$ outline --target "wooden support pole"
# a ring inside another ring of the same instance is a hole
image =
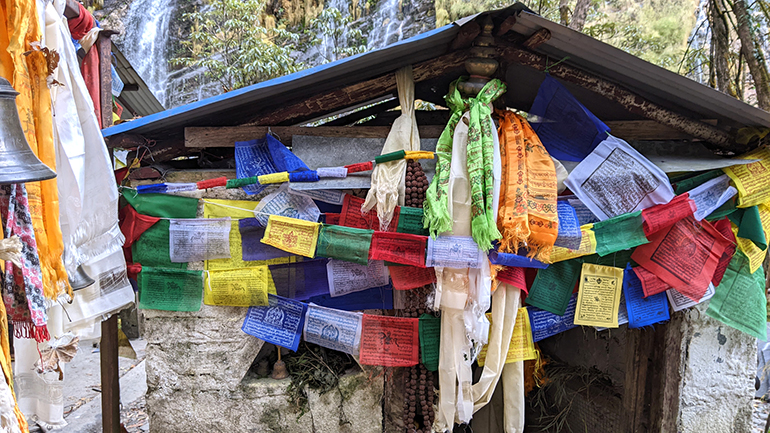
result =
[[[101,373],[101,389],[102,417],[103,433],[120,433],[120,392],[119,375],[118,352],[118,314],[113,314],[110,318],[101,323],[100,361]]]
[[[112,56],[111,51],[111,36],[119,33],[111,30],[104,30],[99,33],[96,45],[99,56],[100,96],[101,113],[101,122],[103,129],[113,125],[112,110],[112,86],[111,63]]]

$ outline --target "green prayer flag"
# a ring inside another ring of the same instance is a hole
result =
[[[140,289],[139,294],[139,308],[172,311],[200,311],[203,293],[203,280],[202,271],[193,271],[174,269],[156,268],[144,266],[138,276]]]
[[[526,299],[526,303],[560,316],[565,314],[570,299],[581,272],[582,264],[581,260],[568,260],[549,265],[547,269],[540,269],[537,274],[532,286]]]
[[[749,260],[740,250],[736,252],[728,266],[723,278],[710,301],[706,314],[711,317],[760,340],[767,341],[767,317],[765,289],[765,277],[762,266],[752,275],[749,268]]]
[[[440,336],[441,318],[428,314],[422,314],[419,318],[419,335],[421,356],[421,360],[428,371],[437,371],[439,362]]]
[[[409,207],[401,206],[399,212],[398,223],[397,228],[397,232],[402,233],[406,233],[426,236],[430,233],[428,229],[424,228],[423,217],[424,213],[422,208]]]
[[[177,269],[187,269],[187,263],[172,263],[170,257],[169,234],[170,221],[165,219],[161,219],[143,233],[132,245],[132,253],[133,261],[144,266]]]
[[[728,216],[730,220],[739,227],[737,236],[746,239],[751,240],[757,247],[763,251],[767,249],[767,243],[758,207],[753,205],[753,207],[737,209]]]
[[[641,211],[624,214],[594,224],[593,230],[595,234],[597,246],[596,253],[600,256],[605,256],[613,252],[626,250],[649,242],[643,230],[643,219],[641,215]]]
[[[374,231],[370,230],[333,225],[324,224],[320,230],[316,250],[316,256],[325,257],[357,263],[363,265],[368,265],[369,251]]]
[[[629,249],[615,252],[602,257],[597,254],[588,255],[575,259],[583,263],[590,263],[599,265],[624,268],[626,264],[630,263],[634,267],[639,265],[631,259],[634,249]]]
[[[738,209],[736,205],[736,196],[726,202],[705,218],[707,221],[711,222],[719,220],[734,213]]]
[[[675,194],[678,195],[691,190],[699,186],[708,181],[723,175],[724,173],[721,169],[717,169],[698,174],[694,176],[679,180],[677,179],[671,179],[674,187]]]
[[[198,204],[198,199],[168,194],[153,193],[147,194],[138,194],[135,189],[123,188],[122,193],[123,198],[139,213],[145,215],[164,218],[194,218],[197,216]]]

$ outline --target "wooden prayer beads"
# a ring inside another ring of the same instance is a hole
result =
[[[428,371],[422,363],[407,368],[404,374],[404,386],[405,398],[403,415],[406,431],[410,433],[427,433],[432,431],[431,427],[434,419],[434,411],[433,406],[435,397],[433,383],[433,373]],[[422,314],[426,312],[425,308],[428,294],[432,288],[430,285],[405,292],[405,308],[403,312],[405,317],[417,318]],[[416,416],[419,412],[422,416],[422,422],[417,421]]]
[[[420,163],[418,160],[407,160],[407,168],[405,180],[405,205],[408,206],[422,208],[425,197],[425,192],[428,188],[429,184],[427,178],[424,173]]]

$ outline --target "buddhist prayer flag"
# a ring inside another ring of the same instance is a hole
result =
[[[170,221],[166,219],[161,219],[145,231],[140,238],[135,241],[132,246],[132,257],[134,262],[146,266],[161,268],[187,269],[187,263],[177,263],[171,262],[170,255],[169,234]]]
[[[581,244],[582,234],[576,211],[566,200],[560,200],[557,202],[558,222],[558,236],[555,242],[555,246],[573,249],[579,249]]]
[[[226,258],[230,257],[229,241],[231,226],[231,218],[203,218],[201,219],[171,219],[169,227],[169,242],[170,258],[172,262],[179,263],[191,262]]]
[[[696,209],[696,205],[689,197],[688,192],[677,196],[668,203],[654,206],[643,210],[642,215],[644,222],[643,226],[644,234],[648,236],[672,225],[686,217],[692,215]]]
[[[770,201],[770,188],[767,187],[770,183],[770,150],[764,147],[760,147],[738,158],[744,159],[756,159],[759,161],[744,165],[735,165],[723,169],[726,174],[730,177],[737,187],[739,195],[738,204],[739,207],[748,207]]]
[[[423,221],[424,212],[422,208],[408,207],[402,206],[398,208],[398,222],[396,231],[402,233],[407,233],[426,236],[430,233],[428,230],[424,228]]]
[[[495,278],[499,281],[509,284],[517,288],[526,293],[528,293],[528,288],[526,284],[525,273],[523,268],[515,267],[509,267],[505,269],[498,272]]]
[[[254,306],[264,306],[268,304],[268,288],[270,281],[270,276],[267,265],[258,267],[217,271],[207,271],[206,276],[206,281],[204,285],[204,295],[203,300],[206,305],[235,306],[243,307]]]
[[[242,326],[243,332],[275,345],[296,351],[300,342],[307,305],[300,302],[273,295],[268,295],[268,305],[249,308]]]
[[[649,242],[643,229],[643,211],[638,211],[614,217],[594,224],[593,229],[596,240],[596,253],[600,256],[604,256],[615,252],[629,249]]]
[[[710,284],[704,296],[699,301],[695,301],[686,296],[683,295],[676,290],[672,288],[666,291],[666,294],[673,311],[678,311],[692,307],[712,298],[715,292],[715,288],[713,284]]]
[[[360,363],[366,365],[375,365],[391,367],[405,367],[419,364],[419,319],[372,315],[364,314],[362,324],[362,333],[360,355]]]
[[[650,243],[637,247],[631,258],[647,270],[653,273],[662,280],[693,300],[700,300],[703,296],[710,283],[721,255],[729,243],[711,224],[706,221],[699,222],[691,216],[681,220],[672,226],[651,235]]]
[[[659,293],[651,296],[645,297],[642,289],[641,283],[629,265],[625,270],[623,282],[626,308],[630,328],[638,328],[654,324],[669,319],[669,314],[667,298],[664,293]]]
[[[321,214],[319,208],[310,197],[296,193],[288,188],[288,184],[284,184],[274,192],[264,197],[255,208],[254,215],[263,226],[267,225],[269,216],[274,215],[313,222],[317,222]]]
[[[275,215],[270,215],[264,237],[261,242],[291,253],[304,256],[311,258],[315,257],[315,252],[320,224],[298,219],[284,217]]]
[[[669,284],[659,278],[653,273],[647,270],[643,266],[633,267],[632,271],[637,279],[639,280],[639,284],[642,289],[643,295],[645,297],[653,296],[665,292],[672,288]]]
[[[139,308],[172,311],[200,311],[203,291],[203,279],[201,271],[190,271],[178,269],[158,268],[143,266],[139,278]]]
[[[505,361],[505,364],[516,362],[536,359],[537,355],[534,344],[527,307],[523,307],[518,309],[511,339]],[[488,347],[488,345],[484,345],[479,354],[477,362],[479,366],[484,366]],[[492,314],[487,312],[487,317],[490,322],[490,330],[491,328]]]
[[[340,217],[339,224],[343,226],[357,228],[372,230],[380,230],[380,223],[376,212],[369,212],[363,215],[361,208],[365,200],[348,194],[344,198]],[[399,207],[396,207],[390,224],[388,230],[390,232],[396,232],[398,225],[399,211]]]
[[[714,228],[730,242],[722,254],[716,267],[714,275],[711,281],[713,285],[719,285],[728,266],[737,248],[735,237],[732,230],[730,221],[726,218],[713,223]]]
[[[429,371],[438,371],[440,347],[440,336],[441,318],[428,314],[422,314],[419,318],[419,333],[420,345],[421,361]]]
[[[122,196],[139,214],[163,218],[194,218],[197,216],[198,204],[198,199],[167,194],[144,194],[138,195],[135,191],[125,187],[122,191]]]
[[[580,247],[576,250],[555,246],[552,251],[550,259],[552,263],[563,261],[596,253],[597,247],[597,242],[593,228],[593,224],[589,224],[581,226],[581,242]]]
[[[318,260],[306,260],[292,263],[274,264],[269,265],[268,268],[275,286],[276,294],[288,298],[298,300],[306,300],[316,296],[329,294],[329,289],[326,269],[327,259],[320,259]]]
[[[311,303],[308,307],[305,319],[304,330],[304,338],[307,342],[320,345],[320,346],[354,355],[358,355],[360,348],[362,313],[349,312],[322,307]]]
[[[565,314],[571,295],[580,275],[581,269],[581,263],[573,260],[556,263],[543,270],[539,270],[530,290],[526,301],[528,305],[534,306],[560,316]]]
[[[427,259],[426,266],[431,267],[470,268],[476,269],[481,268],[482,261],[486,259],[484,252],[480,250],[472,237],[450,236],[439,236],[434,239],[429,237],[427,240]]]
[[[327,272],[329,284],[329,292],[332,297],[342,296],[347,294],[372,288],[385,286],[389,284],[389,277],[387,268],[382,260],[371,260],[365,265],[331,259],[327,265]]]
[[[242,261],[266,261],[281,258],[290,257],[291,253],[279,249],[272,246],[261,243],[261,239],[264,237],[265,229],[256,218],[245,218],[238,221],[238,225],[242,243]]]
[[[726,175],[722,175],[714,178],[688,191],[689,198],[695,202],[696,210],[694,214],[695,219],[699,221],[710,215],[721,206],[737,194],[737,190],[730,184],[730,178]]]
[[[388,267],[394,290],[408,290],[425,286],[436,282],[436,276],[434,268],[422,268],[410,266],[392,266]]]
[[[373,235],[369,258],[373,260],[383,260],[395,263],[420,267],[425,267],[426,247],[427,237],[409,234],[384,232],[377,231]]]
[[[239,179],[279,172],[291,172],[310,169],[302,161],[271,135],[267,134],[264,138],[250,141],[235,142],[236,173]],[[261,192],[266,186],[259,184],[255,184],[242,187],[247,194],[255,194]]]
[[[333,225],[324,224],[320,229],[316,253],[319,257],[326,257],[342,261],[347,261],[363,265],[368,265],[368,260],[369,252],[374,231],[370,230]]]
[[[574,323],[575,309],[577,301],[577,294],[573,294],[570,299],[566,309],[564,315],[560,316],[547,311],[532,306],[528,307],[529,318],[533,336],[533,341],[536,342],[576,327]]]
[[[536,269],[546,269],[549,265],[533,258],[529,258],[521,254],[503,253],[493,250],[489,252],[488,258],[491,264],[496,265],[500,265],[510,267],[535,268]],[[523,251],[518,252],[523,254]]]
[[[710,301],[707,315],[756,338],[763,341],[767,341],[767,300],[765,294],[765,275],[761,269],[754,273],[750,272],[748,259],[744,254],[737,252],[730,263],[721,282]]]
[[[575,324],[579,325],[618,328],[618,314],[623,282],[623,269],[586,263],[582,267],[578,297],[575,313]]]
[[[326,307],[339,309],[347,311],[355,311],[371,309],[382,309],[387,310],[393,308],[393,292],[388,286],[382,287],[374,288],[337,297],[332,297],[328,294],[324,295],[313,296],[309,301]]]

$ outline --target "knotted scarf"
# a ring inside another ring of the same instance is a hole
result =
[[[550,263],[550,257],[558,232],[557,193],[557,178],[554,164],[547,151],[528,122],[522,117],[510,111],[499,111],[499,127],[502,167],[502,181],[498,219],[498,227],[502,233],[500,252],[516,252],[525,245],[529,251],[529,257]]]
[[[489,120],[491,113],[490,103],[506,92],[506,87],[500,80],[495,79],[486,84],[475,98],[463,98],[457,88],[457,84],[468,79],[463,76],[451,84],[445,100],[452,113],[449,122],[439,138],[436,151],[437,161],[435,174],[427,191],[424,204],[425,220],[425,228],[429,228],[432,237],[452,229],[452,218],[448,209],[448,192],[452,150],[455,127],[465,111],[470,112],[467,151],[467,166],[471,192],[471,227],[472,237],[483,251],[491,248],[492,241],[501,238],[494,220],[493,197],[493,166],[494,150],[492,124]]]
[[[4,185],[0,191],[0,210],[6,222],[5,231],[5,237],[18,236],[22,242],[21,267],[10,261],[6,262],[6,271],[2,288],[3,300],[6,306],[7,313],[14,327],[17,336],[25,338],[35,338],[39,343],[50,339],[47,327],[47,315],[43,291],[43,280],[34,229],[32,224],[27,193],[24,184]]]

